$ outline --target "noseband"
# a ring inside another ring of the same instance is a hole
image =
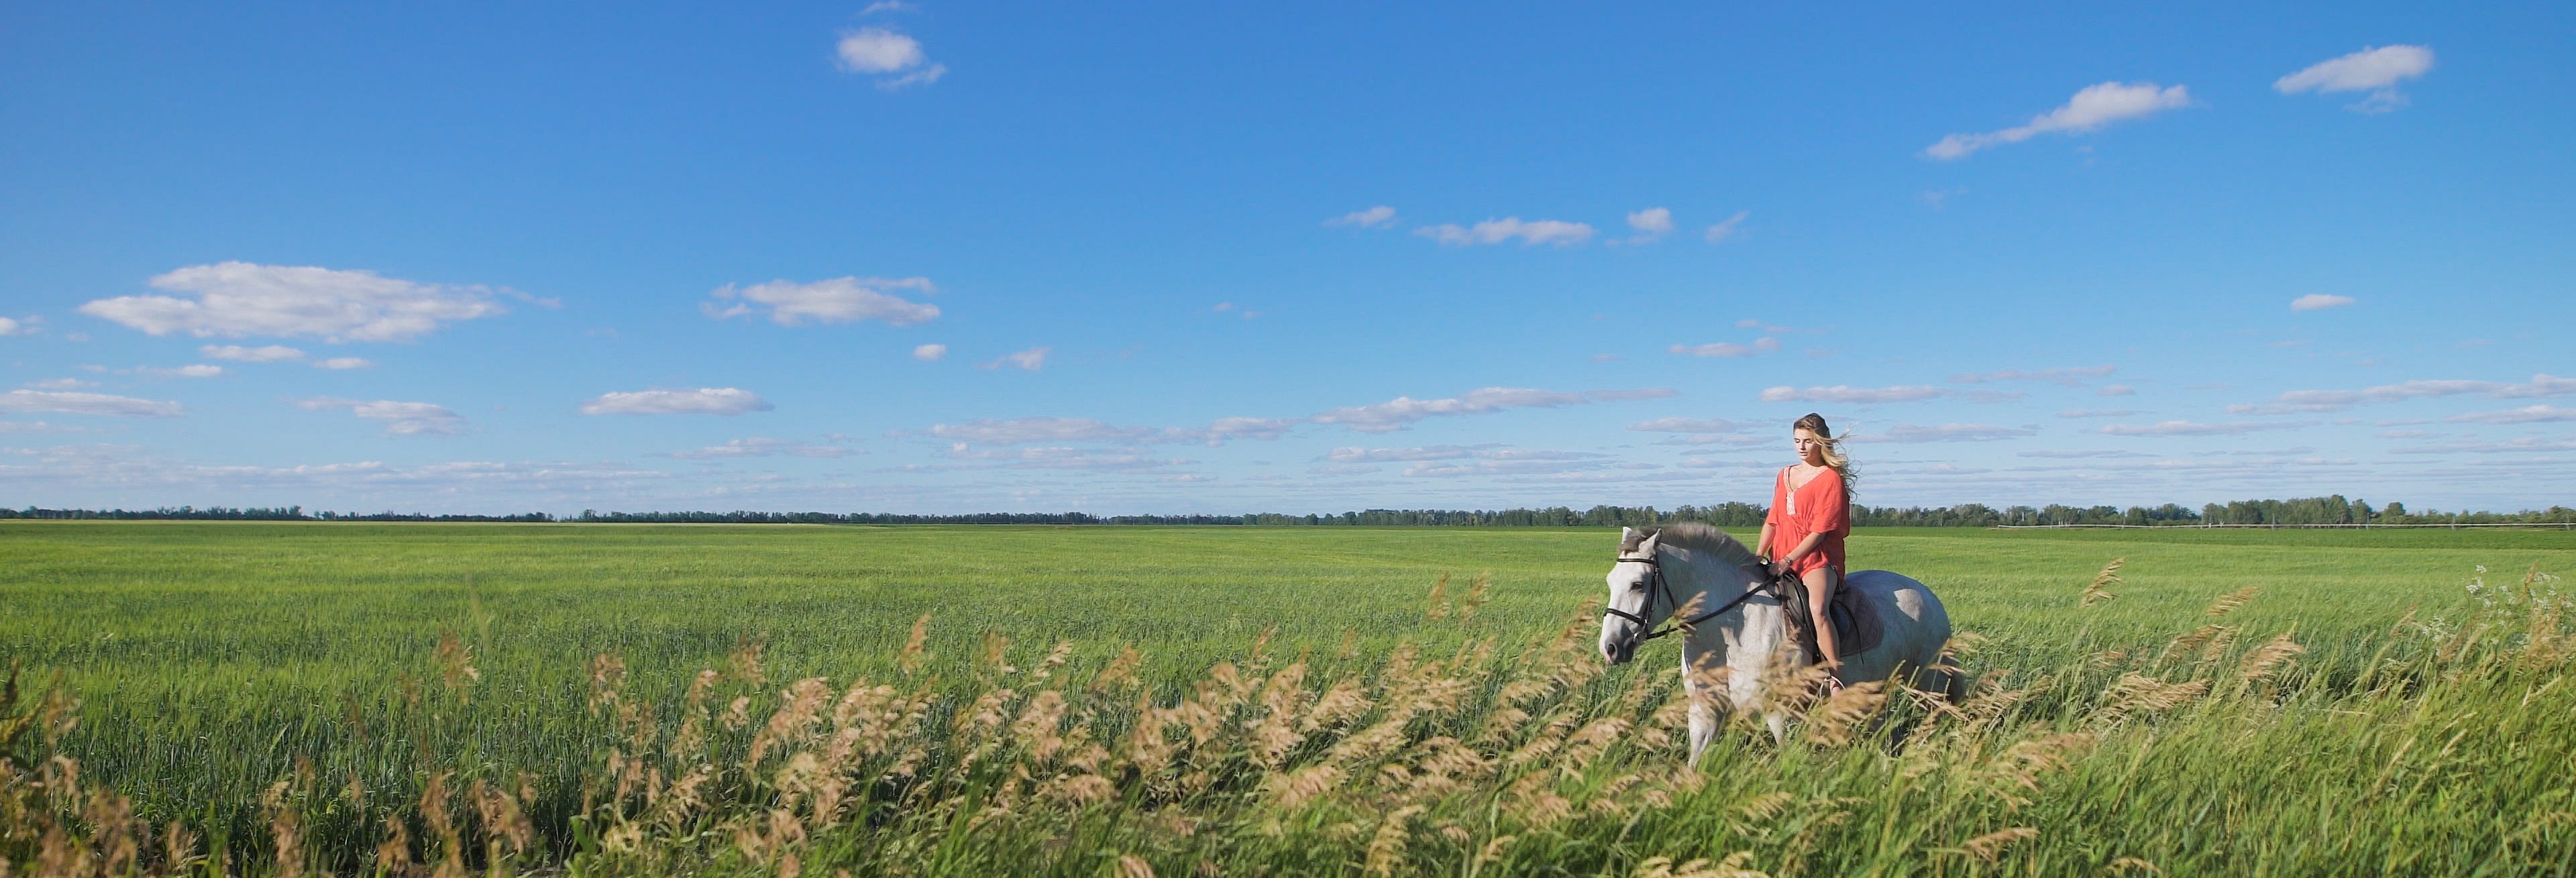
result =
[[[1713,610],[1707,611],[1687,620],[1677,620],[1675,624],[1656,631],[1650,618],[1655,614],[1658,597],[1672,605],[1673,610],[1681,610],[1681,602],[1672,592],[1661,567],[1659,554],[1642,557],[1622,557],[1614,559],[1616,563],[1636,562],[1646,564],[1651,572],[1652,587],[1648,591],[1641,615],[1605,606],[1605,614],[1629,620],[1637,626],[1641,634],[1634,642],[1639,643],[1691,628],[1707,620],[1735,609],[1757,594],[1770,594],[1777,598],[1778,583],[1767,579],[1747,589],[1742,593]]]

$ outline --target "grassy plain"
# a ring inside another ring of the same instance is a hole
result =
[[[2576,569],[2576,534],[2554,531],[1863,531],[1852,540],[1854,563],[1913,574],[1939,592],[1960,628],[1982,636],[1967,662],[1988,681],[1981,706],[1926,726],[1905,749],[1730,733],[1697,776],[1673,773],[1670,646],[1627,669],[1598,669],[1581,604],[1603,597],[1612,533],[1521,529],[893,527],[0,522],[0,656],[24,666],[30,694],[52,675],[83,699],[77,728],[12,744],[22,794],[72,801],[31,767],[59,751],[155,826],[179,819],[242,870],[402,871],[411,862],[625,871],[994,872],[1646,874],[1729,867],[1793,874],[2032,872],[2563,874],[2576,866],[2576,711],[2561,621],[2519,587],[2527,572]],[[847,789],[826,796],[780,760],[816,753]],[[2113,600],[2081,608],[2083,586],[2112,558],[2126,558]],[[677,780],[703,765],[711,774],[685,813],[669,814]],[[1315,721],[1335,682],[1351,683],[1360,712]],[[832,754],[837,732],[865,727],[883,746]],[[446,837],[423,792],[464,801]],[[0,858],[32,862],[42,843],[0,836]],[[1136,683],[1097,682],[1132,644]],[[1478,574],[1492,581],[1472,620],[1456,611]],[[1447,574],[1450,612],[1430,619],[1427,594]],[[1138,729],[1160,723],[1179,744],[1162,756]],[[858,701],[893,725],[826,715]],[[2212,602],[2251,586],[2243,607],[2213,617]],[[397,823],[408,837],[401,857],[378,855]],[[281,819],[296,837],[292,855],[272,856]],[[913,622],[926,613],[927,640],[907,654]],[[1828,704],[1806,728],[1834,731]],[[622,668],[594,682],[603,653]]]

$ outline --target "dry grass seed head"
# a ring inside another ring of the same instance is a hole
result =
[[[1842,746],[1848,744],[1866,721],[1880,712],[1887,700],[1884,681],[1867,681],[1849,685],[1822,702],[1809,712],[1805,735],[1809,741],[1827,746]]]
[[[906,643],[898,656],[898,665],[903,674],[909,676],[917,672],[927,660],[927,627],[931,618],[931,613],[923,613],[913,624]]]
[[[1137,680],[1136,673],[1141,664],[1141,655],[1132,643],[1123,645],[1120,653],[1101,669],[1088,687],[1094,692],[1107,692],[1134,684]]]
[[[1658,856],[1641,862],[1635,874],[1636,878],[1770,878],[1766,873],[1746,867],[1753,854],[1749,851],[1738,851],[1715,863],[1705,858],[1694,859],[1677,865],[1668,857]]]
[[[1367,846],[1364,870],[1366,874],[1390,876],[1402,871],[1409,874],[1411,870],[1402,868],[1409,838],[1411,819],[1426,809],[1421,805],[1409,805],[1388,813]]]
[[[2031,827],[2013,827],[1977,837],[1962,844],[1961,851],[1983,863],[1994,863],[2004,851],[2015,843],[2038,835],[2038,830]]]
[[[2205,611],[2204,616],[2214,619],[2224,617],[2247,603],[2259,591],[2259,586],[2249,585],[2217,598]]]
[[[2119,584],[2123,580],[2118,572],[2125,562],[2125,558],[2111,560],[2082,591],[2080,606],[2087,608],[2119,597],[2108,590],[2108,586]]]
[[[1446,618],[1450,613],[1451,607],[1445,596],[1450,574],[1443,572],[1438,578],[1429,594],[1426,611],[1426,619],[1435,620]]]
[[[2164,875],[2163,871],[2151,861],[2136,857],[2123,856],[2115,859],[2105,866],[2104,872],[2108,873],[2135,870],[2139,870],[2154,875]]]
[[[1120,856],[1116,864],[1116,871],[1119,878],[1156,878],[1156,873],[1148,861],[1135,854],[1125,854]]]
[[[2240,663],[2238,677],[2241,684],[2250,685],[2257,683],[2271,676],[2297,656],[2305,652],[2304,647],[2293,641],[2291,633],[2285,632],[2250,651]]]
[[[2135,714],[2168,710],[2196,699],[2207,692],[2208,684],[2203,680],[2169,683],[2139,674],[2128,673],[2102,694],[2106,704],[2097,716],[2109,722],[2116,722]]]

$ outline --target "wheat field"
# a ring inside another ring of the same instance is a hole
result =
[[[2576,642],[2555,572],[2576,561],[2576,538],[2561,532],[2012,532],[1912,529],[1857,533],[1854,562],[1914,574],[1939,591],[1963,633],[1953,646],[1979,681],[1965,703],[1871,685],[1823,701],[1797,676],[1765,681],[1771,702],[1800,716],[1784,745],[1740,720],[1692,771],[1682,765],[1678,660],[1668,645],[1608,669],[1592,651],[1613,533],[1527,529],[856,527],[12,522],[0,528],[0,650],[13,669],[0,723],[0,874],[461,875],[465,874],[1146,875],[2565,874],[2576,869]]]

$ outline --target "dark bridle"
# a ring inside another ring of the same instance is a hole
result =
[[[1682,609],[1680,600],[1673,594],[1661,567],[1659,553],[1638,557],[1621,557],[1614,559],[1614,563],[1636,562],[1646,564],[1650,569],[1652,583],[1640,613],[1631,613],[1612,607],[1605,607],[1605,614],[1629,620],[1637,626],[1640,634],[1634,641],[1638,644],[1682,630],[1687,630],[1700,623],[1733,610],[1757,594],[1769,594],[1777,598],[1778,583],[1768,579],[1749,587],[1742,593],[1718,607],[1659,630],[1653,630],[1654,623],[1649,619],[1655,614],[1658,597],[1671,604],[1674,611]]]

